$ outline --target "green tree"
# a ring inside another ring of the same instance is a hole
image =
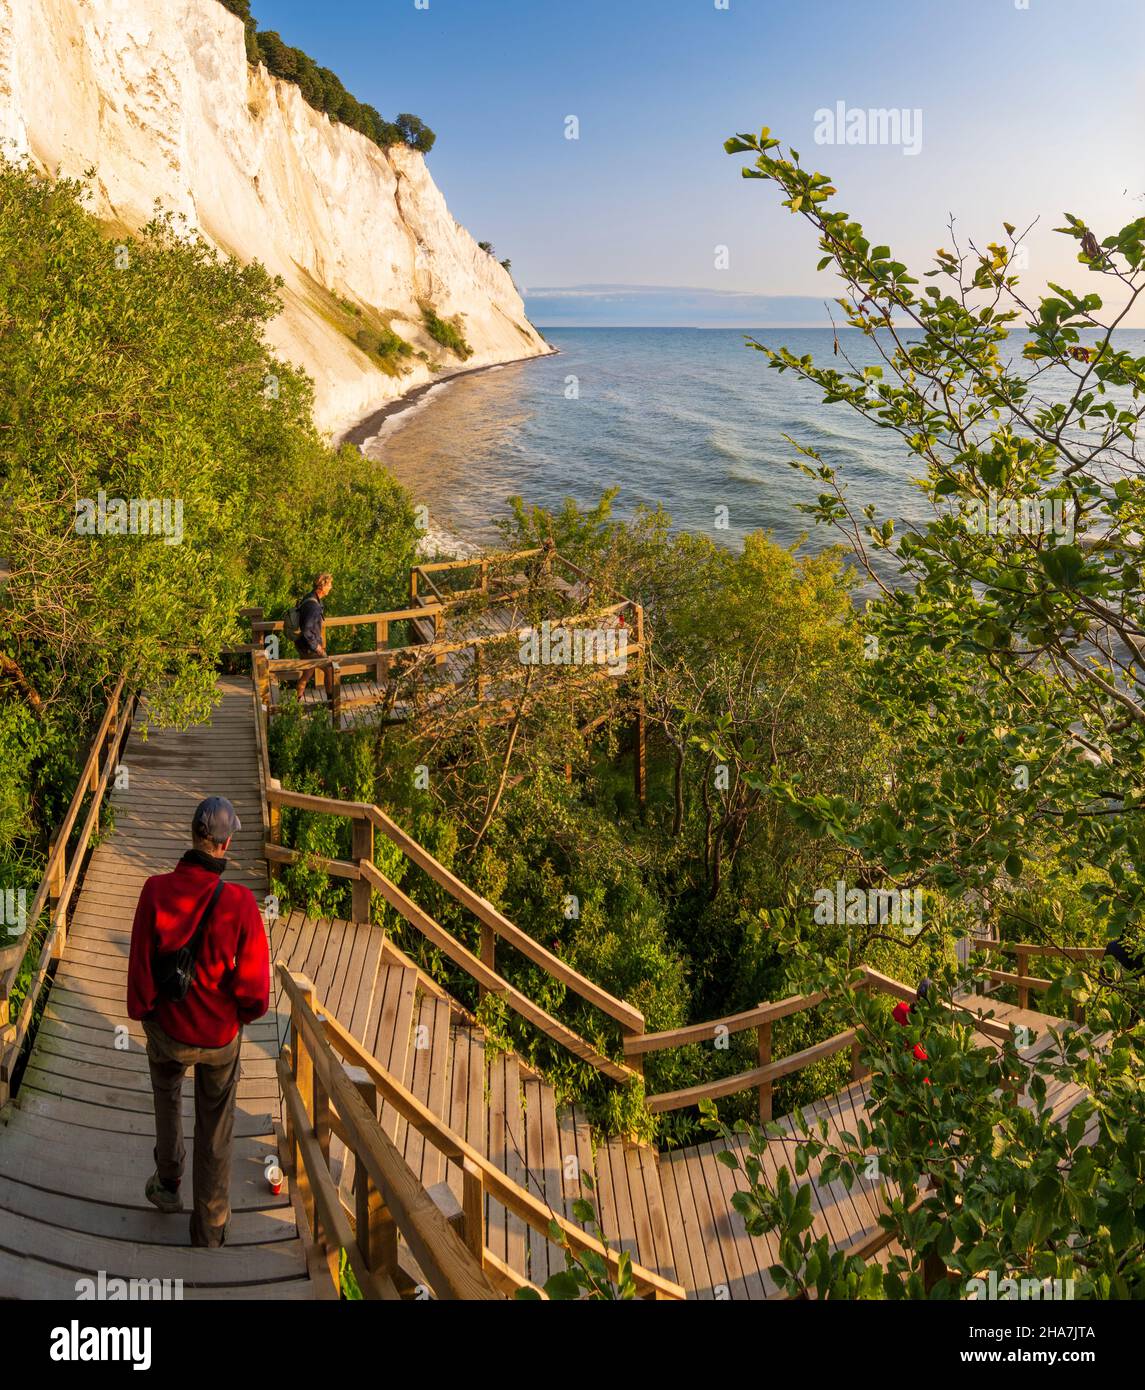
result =
[[[752,1234],[776,1233],[779,1257],[770,1274],[789,1296],[852,1299],[957,1299],[988,1296],[973,1280],[1062,1281],[1047,1297],[1138,1299],[1145,1284],[1145,1227],[1139,1199],[1145,1172],[1145,1070],[1140,1019],[1111,978],[1088,996],[1094,1033],[1112,1032],[1109,1044],[1093,1048],[1091,1035],[1073,1028],[1034,1054],[1020,1051],[1013,1031],[1002,1042],[987,1044],[957,1004],[966,980],[946,971],[924,1005],[914,1005],[907,1031],[890,1019],[886,1000],[855,988],[853,942],[826,958],[820,945],[795,932],[785,940],[800,989],[827,991],[833,1030],[857,1029],[864,1064],[871,1069],[867,1112],[854,1131],[832,1137],[827,1126],[796,1115],[796,1142],[786,1140],[778,1168],[763,1160],[770,1141],[781,1137],[779,1126],[726,1125],[709,1106],[707,1122],[727,1144],[720,1159],[741,1177],[733,1205]],[[809,1174],[819,1183],[874,1188],[885,1214],[879,1219],[889,1247],[882,1259],[848,1254],[812,1232],[814,1202]],[[925,1044],[925,1068],[912,1055],[915,1042]]]
[[[353,449],[332,452],[312,424],[313,387],[304,375],[273,357],[262,338],[266,323],[280,311],[276,284],[259,264],[244,267],[212,250],[168,217],[157,217],[138,238],[113,239],[83,207],[80,184],[48,182],[9,164],[0,164],[0,316],[6,345],[0,357],[0,485],[0,550],[9,571],[0,596],[0,738],[10,750],[9,768],[65,782],[59,760],[105,688],[124,670],[149,694],[149,717],[160,721],[203,715],[212,699],[220,649],[244,639],[236,615],[244,605],[285,606],[323,568],[338,573],[340,601],[370,610],[398,597],[416,541],[411,502],[388,475]],[[18,793],[37,809],[34,823],[0,814],[5,834],[34,833],[55,808],[25,782]]]
[[[273,31],[262,31],[257,34],[257,41],[259,57],[273,75],[288,81],[296,81],[298,75],[297,50],[285,44],[278,33]]]
[[[427,155],[432,149],[436,140],[436,134],[418,117],[405,112],[397,116],[396,125],[402,141],[414,149]]]
[[[843,290],[839,301],[847,321],[874,347],[881,365],[842,369],[755,343],[773,369],[797,374],[896,437],[934,514],[904,529],[849,500],[845,477],[808,447],[795,462],[820,491],[806,509],[819,522],[840,528],[879,591],[866,613],[865,661],[858,665],[866,708],[901,754],[886,793],[862,799],[828,797],[791,783],[777,789],[863,863],[901,886],[922,881],[987,903],[999,874],[1020,878],[1026,857],[1044,847],[1071,867],[1102,871],[1088,886],[1110,936],[1135,927],[1145,905],[1145,821],[1138,773],[1145,750],[1145,680],[1138,660],[1145,631],[1141,543],[1145,490],[1137,444],[1145,361],[1116,331],[1145,287],[1145,218],[1101,239],[1081,218],[1066,213],[1061,233],[1076,245],[1078,267],[1093,287],[1080,292],[1057,284],[1041,297],[1026,296],[1012,265],[1022,236],[1008,223],[998,243],[939,251],[924,290],[886,245],[872,245],[857,222],[831,206],[835,191],[825,175],[809,172],[766,131],[729,140],[728,150],[757,156],[744,175],[774,182],[789,209],[811,224]],[[894,558],[899,577],[892,588],[873,562],[881,551]],[[1117,307],[1103,314],[1104,293],[1113,292]]]

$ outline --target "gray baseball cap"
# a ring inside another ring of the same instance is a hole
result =
[[[211,796],[200,802],[195,811],[192,823],[192,833],[195,838],[209,841],[214,844],[221,845],[231,838],[234,832],[241,829],[241,823],[233,805],[227,798],[219,796]]]

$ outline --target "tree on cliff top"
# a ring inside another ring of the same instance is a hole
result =
[[[402,113],[397,117],[396,124],[402,140],[412,148],[424,154],[429,153],[433,147],[436,139],[435,133],[418,117],[407,113]]]
[[[431,150],[436,140],[435,133],[416,116],[402,114],[393,122],[385,120],[372,105],[360,102],[347,91],[335,73],[319,65],[302,50],[286,44],[277,31],[259,31],[250,9],[250,0],[220,0],[225,7],[245,23],[247,58],[254,65],[263,64],[273,76],[298,86],[307,104],[368,137],[383,148],[404,143],[424,154]]]

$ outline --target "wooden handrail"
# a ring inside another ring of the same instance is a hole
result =
[[[332,1281],[337,1289],[337,1251],[344,1248],[360,1288],[366,1298],[398,1297],[397,1232],[404,1238],[435,1296],[444,1300],[496,1300],[499,1296],[477,1258],[451,1227],[380,1124],[375,1100],[372,1107],[336,1057],[316,1008],[313,985],[303,976],[293,976],[280,960],[277,967],[279,981],[290,1002],[291,1042],[277,1060],[277,1074],[286,1104],[286,1131],[296,1189],[308,1219],[311,1239],[325,1254]],[[329,1167],[329,1137],[334,1123],[355,1160],[356,1229],[352,1233]]]
[[[646,1106],[650,1113],[657,1114],[697,1105],[703,1099],[715,1100],[738,1092],[772,1084],[777,1080],[854,1045],[858,1039],[856,1029],[848,1029],[788,1057],[731,1076],[670,1092],[665,1092],[646,1097]]]
[[[418,906],[370,862],[363,860],[359,866],[361,876],[408,922],[488,992],[496,993],[516,1013],[571,1053],[614,1081],[621,1083],[638,1078],[638,1073],[628,1066],[614,1062],[599,1052],[577,1034],[523,994],[471,952]]]
[[[717,1036],[735,1034],[813,1007],[825,999],[826,995],[821,992],[809,995],[793,996],[780,1001],[763,1003],[753,1009],[711,1021],[662,1032],[629,1037],[624,1042],[624,1055],[638,1055],[703,1042],[710,1042]]]
[[[1016,955],[1016,973],[995,969],[986,969],[982,973],[994,983],[1014,986],[1017,991],[1019,1008],[1026,1009],[1029,1005],[1029,993],[1031,989],[1041,992],[1048,990],[1053,982],[1047,978],[1030,975],[1026,966],[1030,957],[1057,958],[1069,961],[1082,961],[1102,958],[1106,950],[1102,947],[1072,947],[1023,942],[980,941],[974,944],[974,950],[1007,952]],[[1074,1020],[1080,1024],[1084,1019],[1084,1009],[1080,1006],[1074,1006]],[[1066,990],[1066,998],[1070,998],[1073,992]]]
[[[963,1006],[940,1001],[943,1008],[955,1016],[958,1021],[978,1032],[996,1041],[1005,1042],[1012,1036],[1012,1029],[1006,1025],[989,1019],[981,1018]],[[862,966],[862,972],[869,985],[879,991],[908,1002],[917,1000],[917,990],[868,966]]]
[[[773,1060],[771,1054],[771,1026],[777,1020],[816,1007],[828,997],[823,991],[760,1004],[756,1008],[715,1020],[658,1033],[625,1038],[624,1051],[627,1058],[712,1040],[716,1037],[757,1029],[759,1065],[746,1071],[674,1091],[645,1096],[647,1109],[654,1114],[685,1108],[708,1099],[715,1100],[750,1089],[758,1089],[760,1121],[770,1120],[772,1111],[772,1088],[775,1081],[850,1046],[852,1050],[851,1080],[858,1080],[863,1074],[859,1057],[859,1040],[855,1029],[848,1029],[785,1058]],[[910,1002],[918,997],[916,990],[865,965],[858,988],[870,988]],[[965,1024],[998,1042],[1010,1038],[1012,1029],[993,1020],[980,1018],[962,1006],[943,1003],[944,1007]]]
[[[390,662],[406,656],[426,657],[451,654],[501,643],[508,644],[517,639],[528,624],[518,628],[459,639],[417,643],[385,649],[383,654]],[[344,667],[359,665],[365,670],[374,666],[378,658],[378,648],[371,648],[352,652],[306,658],[289,657],[267,658],[271,672],[293,674],[321,667],[332,659]],[[594,620],[616,616],[626,608],[636,606],[628,599],[619,603],[550,621],[550,629],[582,627]],[[424,611],[424,616],[431,617],[443,611],[441,607],[435,606]],[[626,644],[629,652],[643,644],[635,640]]]
[[[83,801],[93,784],[93,775],[97,772],[101,747],[116,715],[127,675],[121,674],[109,699],[104,714],[78,778],[73,796],[67,812],[56,833],[44,873],[28,913],[26,929],[19,940],[0,949],[0,971],[7,971],[14,965],[18,966],[26,950],[28,937],[48,898],[60,864],[66,860],[66,847]]]
[[[383,622],[393,622],[431,617],[438,611],[440,605],[428,604],[423,606],[373,613],[325,617],[324,624],[327,628],[363,626]],[[284,620],[263,620],[250,623],[253,633],[281,632],[284,628]]]
[[[1057,946],[1029,943],[1017,943],[985,940],[974,943],[973,949],[985,951],[993,950],[1017,953],[1022,952],[1030,956],[1055,956],[1073,960],[1082,960],[1102,957],[1105,952],[1105,947],[1077,947]]]
[[[101,807],[117,763],[130,722],[135,697],[124,698],[126,675],[121,675],[115,685],[81,771],[71,803],[55,835],[44,872],[19,939],[0,951],[0,1104],[8,1099],[14,1070],[40,994],[52,961],[58,959],[64,949],[68,908],[80,876],[86,852],[98,824]],[[11,992],[46,904],[50,907],[50,923],[15,1023],[10,1018]],[[69,842],[83,803],[90,792],[92,796],[75,848],[69,853]]]
[[[430,854],[378,806],[372,804],[366,812],[372,823],[413,862],[459,903],[470,910],[484,925],[582,998],[613,1018],[626,1031],[625,1052],[638,1051],[629,1045],[644,1031],[645,1019],[639,1010],[605,990],[573,969],[508,919],[490,903],[470,888]]]
[[[379,830],[412,862],[425,872],[456,901],[475,915],[485,928],[505,940],[577,995],[614,1019],[625,1032],[625,1051],[629,1053],[633,1039],[644,1031],[645,1018],[639,1010],[614,996],[575,970],[510,921],[490,903],[467,886],[408,834],[379,807],[371,803],[343,801],[271,787],[267,794],[268,802],[273,805],[367,821]],[[362,867],[331,860],[340,865],[333,871],[352,878]],[[626,1068],[621,1068],[619,1080],[632,1073]],[[292,852],[274,849],[273,857]]]
[[[424,576],[434,573],[505,563],[532,558],[544,553],[542,546],[513,552],[495,552],[490,554],[445,561],[420,562],[412,568]]]
[[[440,1120],[350,1034],[336,1019],[319,1005],[318,1009],[329,1045],[343,1060],[366,1071],[382,1097],[448,1161],[462,1165],[480,1177],[483,1191],[546,1238],[551,1238],[550,1225],[554,1220],[572,1249],[581,1254],[592,1252],[605,1262],[613,1279],[619,1276],[619,1255],[560,1213],[555,1212],[526,1188],[521,1187]],[[632,1273],[639,1294],[664,1299],[684,1299],[684,1290],[673,1282],[633,1262]],[[281,961],[276,968],[291,998],[307,985],[298,977],[293,977]],[[467,1231],[467,1242],[472,1250],[476,1247]],[[490,1260],[490,1252],[483,1251],[484,1262]]]

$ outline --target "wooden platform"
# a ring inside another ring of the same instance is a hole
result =
[[[438,664],[427,666],[416,684],[416,696],[402,695],[402,684],[379,683],[373,673],[348,675],[342,685],[339,718],[339,728],[372,727],[428,716],[457,698],[458,691],[475,681],[475,647],[463,646],[444,655]],[[500,598],[495,587],[491,598],[464,610],[451,610],[446,623],[446,635],[450,644],[509,639],[536,618],[525,595],[547,590],[554,598],[553,617],[565,606],[582,607],[589,599],[588,585],[583,580],[571,583],[552,573],[529,588],[529,579],[523,572],[506,576]],[[327,695],[318,683],[320,674],[307,687],[300,702],[309,714],[328,709]],[[517,692],[517,685],[491,676],[483,697],[492,704],[502,699],[511,700]],[[430,618],[410,620],[411,629],[418,643],[432,644],[436,636],[434,621]],[[273,714],[283,697],[277,681],[270,688],[270,707]]]

